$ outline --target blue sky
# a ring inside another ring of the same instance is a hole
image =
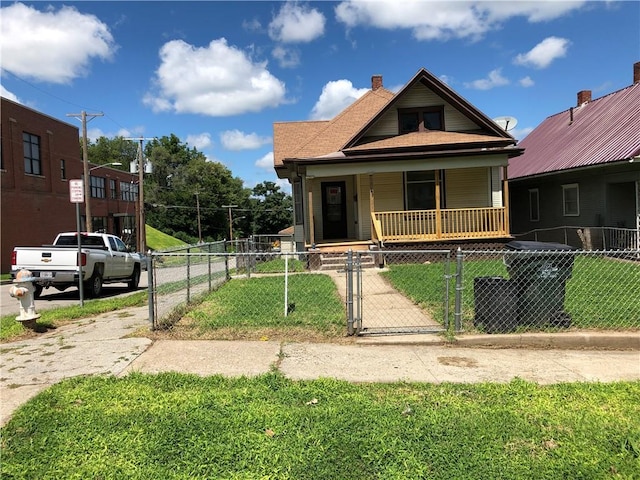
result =
[[[223,163],[250,188],[263,180],[278,181],[272,166],[272,122],[332,118],[371,87],[371,75],[382,74],[384,86],[395,92],[424,67],[493,119],[507,114],[519,120],[512,134],[520,140],[548,116],[575,105],[578,90],[592,90],[593,99],[632,84],[633,63],[640,61],[640,2],[560,1],[359,1],[336,2],[163,1],[4,2],[0,12],[1,95],[61,120],[80,125],[71,113],[104,113],[88,123],[89,136],[161,137],[172,133],[213,160]]]

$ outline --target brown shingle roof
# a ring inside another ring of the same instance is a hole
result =
[[[295,151],[299,149],[301,145],[307,142],[325,128],[329,121],[302,121],[300,122],[278,122],[274,123],[274,135],[273,139],[274,151],[274,163],[275,167],[283,165],[282,159],[294,156]]]
[[[312,157],[325,155],[338,151],[371,118],[395,95],[384,88],[379,88],[374,91],[369,91],[344,110],[340,114],[330,121],[318,121],[274,123],[274,163],[276,167],[284,165],[281,161],[285,158],[298,157]]]
[[[345,152],[352,152],[394,148],[405,148],[426,146],[431,147],[431,146],[459,144],[496,143],[501,145],[508,141],[503,138],[493,136],[477,134],[456,132],[438,131],[426,131],[422,132],[413,132],[359,145],[345,150]]]

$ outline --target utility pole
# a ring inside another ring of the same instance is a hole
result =
[[[195,193],[197,205],[197,217],[198,233],[199,243],[202,243],[201,222],[200,211],[199,197],[199,193],[197,190]]]
[[[103,113],[97,113],[87,114],[85,110],[78,114],[66,114],[70,117],[80,117],[82,124],[83,154],[83,171],[85,198],[86,232],[93,232],[91,207],[90,206],[90,176],[88,162],[87,130],[87,116],[91,117],[90,120],[99,116],[103,116]]]
[[[232,209],[238,207],[238,205],[225,205],[221,206],[224,208],[228,208],[229,226],[229,231],[230,241],[233,241],[233,232],[232,221],[233,223],[232,216]]]
[[[139,143],[137,159],[137,169],[139,178],[138,187],[138,216],[137,227],[138,251],[144,253],[146,250],[146,226],[144,206],[144,175],[146,166],[145,164],[143,152],[143,142],[146,140],[154,140],[154,138],[137,137],[139,138],[125,138],[125,140],[138,141]],[[131,173],[135,173],[130,169]]]

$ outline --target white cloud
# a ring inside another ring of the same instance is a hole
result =
[[[514,17],[524,17],[531,23],[555,19],[583,6],[587,2],[581,1],[572,2],[522,1],[518,2],[496,1],[441,1],[407,0],[401,2],[396,0],[374,1],[347,0],[340,3],[335,9],[336,18],[349,28],[362,27],[374,27],[389,30],[404,29],[411,30],[416,40],[446,40],[452,38],[464,38],[479,39],[489,31],[499,28],[503,22]]]
[[[160,50],[161,63],[157,71],[154,81],[157,91],[147,93],[142,101],[156,111],[173,111],[177,113],[203,114],[213,116],[227,116],[260,111],[266,108],[278,106],[284,102],[285,85],[268,71],[265,62],[253,62],[249,56],[238,48],[228,45],[226,39],[213,40],[207,47],[199,48],[180,40],[173,40],[162,46]]]
[[[510,131],[509,132],[510,134],[519,141],[523,139],[530,133],[533,131],[533,127],[526,127],[524,128],[519,129],[517,128]]]
[[[4,97],[17,103],[21,103],[17,96],[11,92],[6,89],[3,85],[0,85],[0,96]]]
[[[523,87],[527,88],[530,87],[531,87],[536,83],[528,76],[525,77],[519,80],[519,84]]]
[[[566,56],[567,50],[570,44],[569,40],[557,37],[548,37],[538,44],[528,52],[523,54],[518,54],[514,60],[515,64],[542,69],[547,67],[556,59]]]
[[[116,49],[113,38],[107,26],[93,15],[83,14],[73,7],[63,6],[57,11],[51,6],[42,11],[19,2],[0,9],[0,42],[2,46],[2,68],[19,76],[32,78],[36,80],[60,84],[67,84],[77,77],[85,76],[88,72],[91,60],[95,58],[105,60],[111,59]]]
[[[272,137],[262,137],[254,133],[247,134],[238,130],[228,130],[230,131],[225,131],[220,134],[221,142],[225,149],[235,151],[256,149],[272,142]]]
[[[211,139],[211,135],[209,133],[203,132],[204,133],[188,135],[186,139],[186,143],[191,147],[195,147],[198,151],[202,151],[202,150],[210,147],[214,144]]]
[[[101,137],[109,138],[122,137],[131,137],[142,136],[145,130],[141,127],[137,127],[132,131],[128,129],[122,128],[115,132],[106,132],[99,128],[89,128],[87,131],[87,136],[90,141],[94,142]]]
[[[482,90],[488,90],[497,87],[507,85],[510,83],[508,79],[502,76],[501,70],[500,68],[490,71],[487,78],[475,80],[464,85],[468,88]]]
[[[331,119],[367,92],[368,88],[358,89],[354,88],[350,80],[343,80],[332,81],[328,82],[323,88],[322,92],[318,100],[314,106],[311,113],[310,118],[314,120],[318,120]]]
[[[317,10],[309,7],[297,4],[297,2],[285,2],[278,13],[273,19],[269,25],[269,35],[273,40],[285,43],[308,43],[323,35],[326,20],[323,14]]]
[[[267,170],[273,170],[274,166],[273,156],[273,152],[269,152],[255,162],[255,166],[262,169]]]
[[[298,50],[290,48],[285,48],[281,46],[276,46],[272,52],[272,56],[277,60],[280,67],[285,68],[292,68],[298,66],[300,63],[300,55]]]

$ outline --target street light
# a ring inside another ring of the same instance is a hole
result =
[[[87,232],[93,232],[92,216],[90,202],[91,195],[90,180],[90,172],[97,169],[107,166],[120,166],[123,164],[120,162],[108,162],[110,163],[103,164],[87,169],[86,170],[86,174],[84,179],[85,189],[85,206],[86,228]]]

